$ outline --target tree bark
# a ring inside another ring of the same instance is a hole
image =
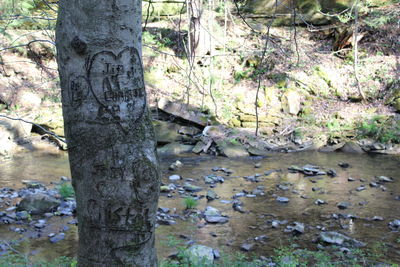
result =
[[[60,78],[66,139],[68,143],[72,180],[76,194],[79,237],[78,266],[158,266],[154,245],[155,237],[155,221],[160,179],[154,132],[147,108],[141,56],[141,0],[61,0],[56,32],[57,56]]]

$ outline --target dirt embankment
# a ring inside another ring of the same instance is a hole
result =
[[[374,147],[381,151],[396,150],[400,141],[400,124],[399,120],[400,98],[398,24],[399,4],[384,8],[376,8],[360,19],[359,30],[357,77],[355,77],[352,35],[352,23],[330,25],[317,28],[305,27],[271,27],[268,37],[266,27],[253,21],[248,21],[258,32],[254,32],[240,19],[230,15],[226,18],[217,12],[203,14],[213,19],[209,26],[212,31],[208,54],[194,58],[193,65],[184,57],[186,32],[174,31],[177,21],[173,19],[149,22],[143,35],[143,59],[150,105],[156,119],[185,126],[196,126],[201,133],[207,125],[222,124],[216,138],[195,134],[181,134],[182,129],[170,125],[158,130],[169,133],[167,127],[178,137],[167,142],[182,142],[188,145],[198,145],[197,152],[224,153],[222,145],[243,145],[248,153],[253,146],[259,150],[289,151],[307,149],[318,149],[325,146],[342,147],[348,142],[356,143],[363,149]],[[63,136],[59,86],[54,53],[52,32],[14,31],[9,38],[0,39],[2,47],[15,47],[0,52],[0,98],[2,114],[31,121]],[[164,109],[159,103],[183,103],[188,116],[184,117]],[[200,125],[190,117],[193,111],[201,114],[204,125]],[[8,119],[2,118],[2,129],[8,129]],[[7,135],[8,139],[20,139],[19,135]],[[261,56],[267,42],[266,57]],[[33,131],[45,134],[34,125]],[[365,100],[360,96],[360,89],[365,94]],[[340,51],[333,51],[333,47],[340,47]],[[254,134],[258,125],[258,137]],[[41,43],[34,40],[46,40]]]

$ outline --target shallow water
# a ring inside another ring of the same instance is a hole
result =
[[[341,232],[366,243],[371,247],[378,242],[388,243],[387,257],[394,262],[400,263],[399,244],[394,241],[400,237],[399,232],[392,232],[387,224],[394,219],[400,219],[400,202],[394,198],[400,195],[400,158],[386,155],[365,155],[333,153],[303,152],[288,154],[273,154],[265,158],[233,159],[196,156],[190,155],[178,158],[185,165],[177,171],[167,171],[168,166],[177,159],[160,159],[163,172],[163,182],[167,184],[169,175],[178,174],[185,178],[195,179],[192,183],[205,188],[196,195],[205,195],[209,185],[204,185],[203,176],[212,173],[223,176],[225,180],[224,184],[219,184],[213,189],[221,198],[207,203],[205,198],[199,200],[198,210],[203,210],[208,205],[218,208],[223,214],[230,217],[229,222],[224,224],[206,224],[201,220],[189,219],[184,220],[177,219],[177,224],[169,226],[158,226],[157,231],[157,246],[160,259],[177,250],[166,241],[171,237],[186,242],[178,236],[183,233],[199,243],[227,252],[238,251],[244,242],[256,242],[253,252],[257,255],[269,256],[273,249],[293,241],[292,234],[283,232],[285,224],[276,229],[271,228],[271,219],[286,220],[290,223],[301,222],[306,225],[305,233],[296,238],[296,242],[303,247],[314,249],[318,245],[312,242],[320,232],[316,227],[324,227],[328,230]],[[0,171],[0,187],[22,187],[21,180],[27,179],[43,181],[48,185],[53,181],[58,181],[61,175],[69,176],[68,161],[66,154],[52,155],[40,153],[28,153],[2,163]],[[65,223],[73,218],[53,217],[54,223],[44,229],[41,238],[27,239],[18,249],[26,253],[34,251],[35,257],[49,260],[61,255],[74,256],[76,252],[77,229]],[[224,204],[221,200],[231,201],[233,195],[245,189],[249,192],[261,185],[265,186],[265,195],[252,198],[240,198],[247,213],[240,213],[233,211],[231,203]],[[302,166],[306,164],[319,165],[323,170],[334,169],[339,176],[332,178],[325,175],[316,177],[306,177],[302,174],[288,172],[287,168],[292,165]],[[176,209],[175,213],[180,214],[184,213],[183,198],[178,192],[172,192],[173,198],[167,198],[167,193],[161,193],[160,206]],[[47,234],[65,225],[71,229],[66,232],[66,239],[53,245],[48,241]],[[386,191],[368,185],[375,177],[381,175],[393,177],[395,182],[385,183]],[[281,169],[281,172],[275,172],[267,176],[261,176],[258,183],[247,181],[242,177],[264,172],[272,169]],[[19,239],[21,235],[9,231],[7,225],[0,227],[0,235],[4,240]],[[333,220],[328,217],[333,213],[358,215],[359,219],[347,219]],[[214,172],[210,169],[215,166],[229,168],[234,172],[229,176],[221,172]],[[340,210],[335,206],[342,201],[350,202],[351,206],[345,210]],[[290,198],[288,205],[276,202],[276,196],[282,196]],[[263,243],[253,241],[255,236],[267,235],[268,239]],[[285,183],[290,187],[286,192],[278,189],[277,185]],[[369,221],[364,218],[382,216],[385,221]],[[316,198],[329,202],[325,205],[314,205]],[[340,162],[348,162],[351,166],[345,169],[338,166]],[[365,184],[366,190],[358,192],[354,189]],[[254,163],[261,163],[261,168],[255,168]],[[321,187],[319,191],[312,191],[312,187]],[[347,181],[349,177],[356,178],[354,182]],[[181,180],[178,184],[183,184],[186,180]],[[360,201],[368,204],[359,205]]]

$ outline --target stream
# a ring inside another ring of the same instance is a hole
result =
[[[202,191],[191,194],[196,197],[205,196],[210,184],[205,184],[203,176],[213,174],[224,177],[224,182],[211,185],[212,189],[220,198],[208,202],[205,197],[199,198],[197,210],[202,212],[208,205],[216,208],[230,219],[227,223],[210,224],[195,216],[181,216],[186,213],[182,198],[190,194],[177,189],[160,195],[159,206],[171,209],[169,215],[177,214],[174,218],[176,224],[158,226],[156,234],[158,257],[161,259],[175,252],[176,248],[167,241],[172,238],[184,244],[189,240],[229,253],[239,251],[242,245],[246,243],[253,244],[250,253],[267,257],[277,248],[291,244],[294,240],[303,248],[316,249],[318,243],[314,242],[322,230],[336,231],[366,243],[370,247],[378,243],[386,244],[388,249],[385,257],[396,263],[400,263],[400,234],[387,226],[389,222],[400,219],[400,157],[380,155],[308,152],[272,154],[263,158],[255,157],[232,159],[221,157],[186,155],[174,158],[161,158],[162,182],[166,185],[170,184],[181,185],[188,181],[192,184],[202,187]],[[77,248],[77,227],[73,224],[67,224],[74,218],[70,216],[55,216],[47,219],[47,225],[39,234],[28,231],[20,234],[10,230],[11,224],[0,224],[0,236],[3,241],[21,240],[15,248],[22,253],[30,254],[34,259],[51,260],[60,256],[75,256]],[[37,180],[50,187],[63,176],[70,177],[67,153],[52,154],[37,152],[16,155],[11,159],[1,162],[0,175],[0,187],[23,188],[22,180]],[[335,170],[338,176],[319,175],[307,176],[299,172],[290,172],[287,168],[293,165],[302,166],[307,164],[318,166],[322,171]],[[305,224],[304,233],[294,237],[292,232],[287,231],[287,226],[295,222],[300,222]],[[48,233],[64,231],[66,235],[64,240],[54,243],[49,242]],[[380,176],[393,177],[393,182],[381,183],[375,188],[369,185]],[[234,194],[242,202],[243,214],[231,208]],[[176,160],[182,161],[183,166],[173,171],[167,169]],[[348,202],[350,206],[342,210],[336,206],[340,202]],[[169,181],[169,176],[179,174],[183,179],[176,181]],[[278,196],[288,198],[289,203],[281,203],[277,201]],[[233,172],[229,175],[217,168],[227,168]],[[339,163],[348,163],[350,167],[339,167]],[[0,202],[0,211],[5,210],[4,203]],[[315,203],[318,199],[326,203],[319,205]],[[282,222],[273,227],[272,221]],[[254,183],[254,174],[258,181]]]

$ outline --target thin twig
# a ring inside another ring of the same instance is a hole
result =
[[[7,50],[8,50],[20,47],[29,47],[32,43],[39,42],[46,42],[51,44],[55,46],[55,43],[53,41],[47,40],[33,40],[25,44],[17,45],[8,47],[4,47],[0,49],[0,52]]]

